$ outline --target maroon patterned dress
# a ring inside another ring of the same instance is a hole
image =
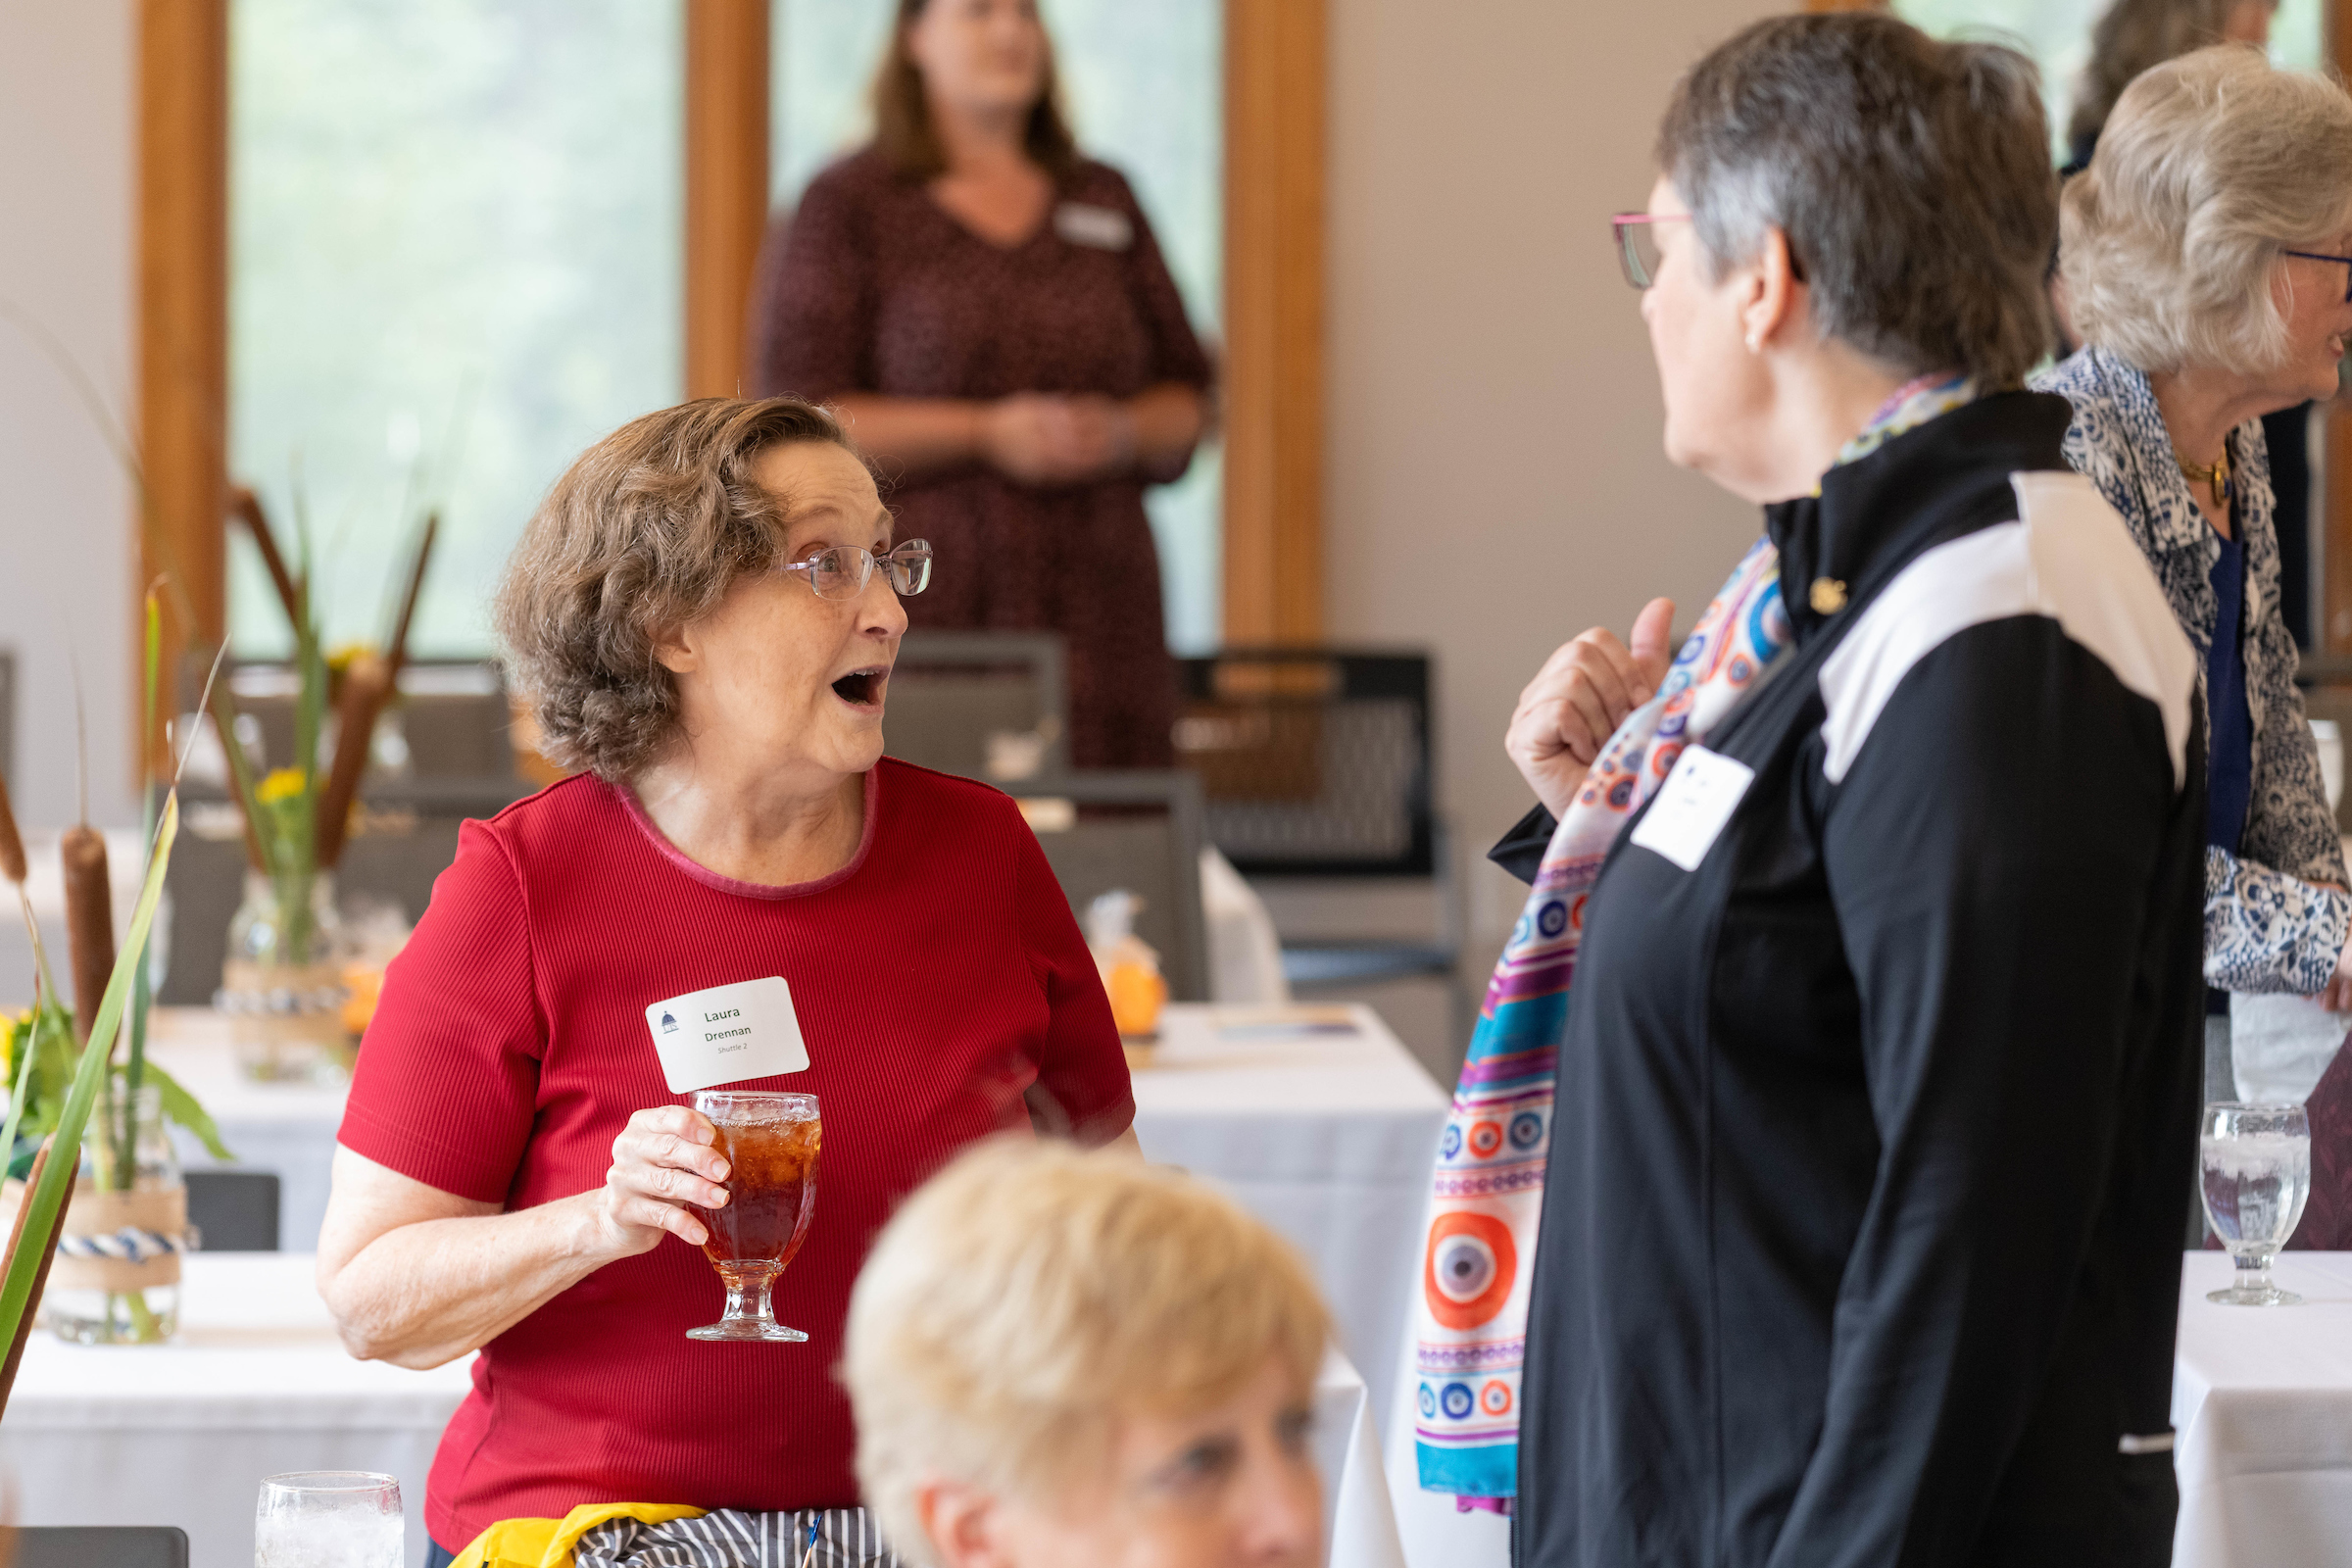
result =
[[[810,182],[795,214],[771,230],[759,297],[754,381],[763,395],[790,393],[821,403],[848,394],[991,400],[1025,391],[1131,397],[1159,382],[1209,386],[1210,368],[1138,202],[1115,170],[1085,161],[1064,180],[1039,232],[1009,248],[982,239],[935,203],[922,180],[903,178],[871,148],[835,164]],[[902,537],[927,537],[937,550],[933,585],[906,606],[915,628],[1053,629],[1063,634],[1068,648],[1072,763],[1086,767],[1164,767],[1170,764],[1175,670],[1165,647],[1159,570],[1138,477],[1036,489],[972,461],[884,486]]]

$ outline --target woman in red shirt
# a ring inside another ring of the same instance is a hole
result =
[[[443,1436],[425,1499],[436,1563],[505,1517],[560,1517],[579,1503],[640,1500],[767,1512],[856,1510],[850,1408],[832,1377],[849,1292],[871,1238],[899,1200],[961,1146],[1038,1117],[1095,1144],[1133,1143],[1128,1077],[1106,1002],[1064,897],[1012,802],[991,789],[881,758],[884,695],[906,617],[897,599],[925,585],[928,547],[900,545],[865,466],[825,413],[782,399],[695,402],[635,420],[583,455],[531,519],[499,598],[500,629],[554,758],[585,770],[466,831],[411,944],[391,968],[352,1087],[319,1250],[319,1286],[353,1353],[422,1368],[479,1349],[473,1390]],[[691,1343],[684,1331],[716,1318],[723,1294],[687,1202],[721,1204],[726,1171],[708,1122],[667,1090],[647,1008],[716,985],[782,977],[809,1065],[738,1087],[817,1094],[824,1124],[819,1208],[803,1250],[776,1282],[776,1315],[811,1337],[800,1346]],[[859,1532],[864,1520],[834,1513],[822,1527]]]

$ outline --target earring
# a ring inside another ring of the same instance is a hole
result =
[[[1759,352],[1760,342],[1760,335],[1752,331],[1746,336],[1745,346],[1748,352],[1752,355]]]

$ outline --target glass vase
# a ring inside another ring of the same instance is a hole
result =
[[[130,1095],[118,1080],[100,1097],[84,1134],[81,1164],[43,1298],[48,1321],[61,1339],[82,1345],[166,1343],[176,1334],[182,1253],[191,1246],[185,1187],[172,1141],[164,1126],[159,1090],[147,1084]]]
[[[230,924],[221,985],[215,998],[215,1008],[227,1016],[233,1053],[245,1075],[260,1081],[333,1084],[347,1081],[354,1053],[340,1013],[347,995],[341,975],[343,943],[331,873],[320,871],[299,878],[275,878],[248,871],[243,900]]]

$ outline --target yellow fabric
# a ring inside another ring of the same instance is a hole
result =
[[[520,1518],[495,1522],[456,1557],[452,1568],[570,1568],[578,1538],[599,1525],[614,1518],[629,1518],[648,1525],[700,1516],[707,1510],[687,1505],[627,1502],[575,1506],[564,1519]]]

